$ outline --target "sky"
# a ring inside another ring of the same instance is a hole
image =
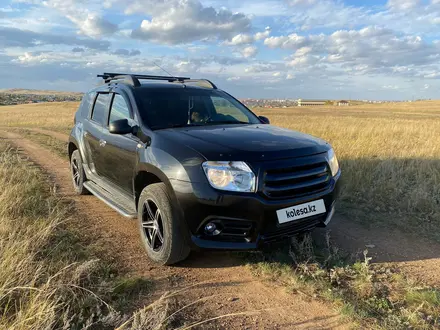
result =
[[[105,72],[128,72],[148,74],[166,74],[159,66],[174,75],[211,79],[221,88],[240,98],[367,99],[404,100],[424,98],[440,99],[440,0],[45,0],[0,0],[0,88],[24,88],[75,91],[86,91],[100,83],[97,74]]]

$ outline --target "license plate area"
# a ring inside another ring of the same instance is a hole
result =
[[[289,223],[290,222],[326,213],[326,209],[325,204],[323,199],[315,201],[293,206],[276,211],[279,224]]]

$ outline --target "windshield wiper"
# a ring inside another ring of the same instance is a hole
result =
[[[222,121],[211,121],[203,123],[206,125],[226,124],[250,124],[247,122],[232,120],[224,120]]]
[[[205,124],[191,123],[180,123],[178,124],[173,124],[162,127],[159,128],[162,129],[175,128],[186,127],[198,126],[202,126]]]
[[[187,123],[183,124],[183,123],[167,125],[168,126],[156,127],[152,127],[152,129],[157,130],[175,128],[192,127],[199,126],[197,127],[210,125],[225,124],[251,124],[249,123],[240,121],[230,120],[225,120],[223,121],[214,121],[199,123]]]

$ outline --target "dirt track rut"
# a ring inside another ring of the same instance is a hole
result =
[[[135,221],[124,218],[93,196],[76,196],[73,192],[68,162],[52,153],[48,150],[15,133],[0,130],[0,135],[22,150],[34,162],[43,168],[49,175],[58,188],[61,195],[73,200],[81,218],[85,218],[106,242],[111,253],[119,263],[133,275],[151,278],[159,283],[162,291],[173,290],[195,284],[201,283],[186,293],[184,299],[189,302],[205,297],[213,297],[197,305],[197,313],[203,317],[213,317],[232,313],[250,311],[262,311],[254,314],[223,319],[210,324],[207,328],[232,329],[314,329],[347,328],[347,325],[341,322],[339,315],[327,305],[299,294],[290,294],[281,288],[256,280],[252,276],[248,268],[243,266],[243,262],[227,253],[193,253],[189,259],[175,267],[162,267],[150,263],[141,245]],[[34,131],[67,140],[67,136],[61,133],[38,129]]]

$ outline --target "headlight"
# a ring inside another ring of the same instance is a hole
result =
[[[328,160],[328,161],[332,175],[333,176],[334,176],[338,173],[339,169],[339,164],[337,158],[333,149],[330,149],[327,154]]]
[[[255,175],[248,165],[245,162],[235,161],[230,162],[226,161],[207,161],[202,164],[205,173],[211,186],[217,189],[221,190],[245,192],[254,192],[256,183]]]

